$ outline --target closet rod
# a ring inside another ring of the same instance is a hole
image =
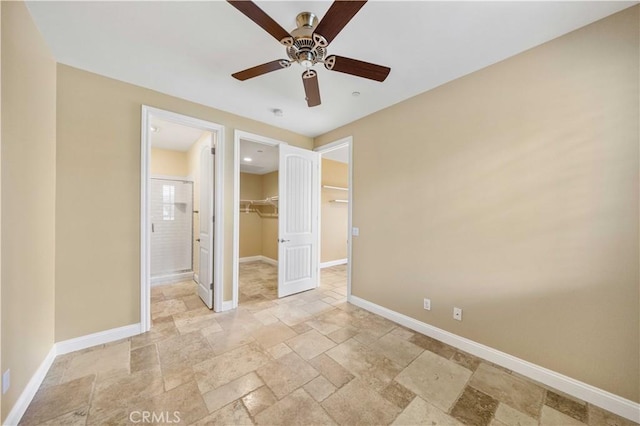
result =
[[[328,185],[323,185],[323,188],[330,189],[340,190],[344,191],[348,191],[349,189],[345,187],[341,187]]]

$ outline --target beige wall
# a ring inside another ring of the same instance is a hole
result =
[[[262,224],[262,255],[273,260],[278,260],[278,218],[270,217],[264,217]],[[278,171],[273,172],[262,175],[262,198],[265,199],[265,198],[278,196],[279,192],[278,181]]]
[[[331,200],[340,199],[348,199],[348,192],[340,190],[321,188],[321,262],[326,262],[343,259],[347,258],[348,222],[348,204],[331,202]],[[322,158],[322,172],[321,181],[322,185],[326,185],[347,188],[349,184],[348,181],[348,164]]]
[[[11,387],[2,397],[3,421],[54,344],[55,207],[56,173],[55,168],[56,146],[56,65],[23,2],[1,2],[2,15],[1,36],[2,121],[1,170],[2,221],[1,225],[2,337],[2,370],[11,369]]]
[[[193,190],[193,210],[200,212],[200,160],[202,147],[206,145],[212,146],[213,135],[209,132],[203,132],[201,136],[194,142],[187,152],[187,176],[192,178],[194,183]],[[192,250],[193,258],[192,267],[195,274],[199,274],[199,260],[200,248],[198,240],[199,238],[199,227],[200,213],[194,213],[193,216]]]
[[[354,139],[353,219],[361,234],[353,242],[353,294],[425,322],[638,402],[639,398],[639,206],[639,9],[638,5],[524,53],[413,98],[317,138],[317,147],[352,134]],[[464,308],[464,322],[452,320],[452,306]],[[422,309],[422,298],[431,297],[433,309],[429,312]]]
[[[151,175],[160,175],[185,177],[189,175],[189,165],[187,156],[187,152],[178,151],[156,148],[151,149],[150,169]]]
[[[240,210],[239,243],[239,258],[262,255],[262,227],[263,219],[255,212],[246,213]],[[247,173],[240,173],[240,199],[245,200],[259,200],[263,199],[262,192],[262,175],[251,174]]]
[[[56,241],[56,340],[62,340],[139,322],[139,251],[140,115],[143,104],[225,125],[224,178],[227,183],[224,192],[224,221],[225,231],[224,300],[230,300],[232,292],[233,190],[233,130],[238,129],[284,141],[296,146],[312,149],[312,139],[232,114],[59,64],[58,69],[58,152],[57,211],[56,232],[64,237]],[[88,215],[80,206],[92,205],[92,214]]]

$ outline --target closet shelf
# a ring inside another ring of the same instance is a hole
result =
[[[345,199],[335,199],[333,200],[329,200],[329,202],[336,203],[348,203],[349,201]]]
[[[349,189],[350,188],[342,187],[327,185],[323,185],[321,186],[325,189],[339,190],[344,191],[348,191]]]
[[[255,206],[262,206],[266,205],[271,206],[278,206],[278,196],[274,196],[272,197],[267,197],[266,199],[260,200],[240,200],[240,204],[242,205]]]
[[[264,217],[269,218],[276,218],[278,217],[278,213],[265,213],[261,211],[258,209],[243,209],[242,208],[241,213],[254,213],[258,214],[262,219]]]
[[[274,196],[261,200],[240,200],[240,211],[243,213],[257,213],[261,217],[274,218],[278,218],[278,196]],[[264,212],[259,209],[259,207],[263,206],[268,206],[273,207],[274,211],[270,213]]]

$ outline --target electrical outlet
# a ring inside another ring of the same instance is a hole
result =
[[[454,307],[453,310],[453,317],[455,320],[462,321],[462,309],[460,308]]]
[[[359,227],[353,227],[352,230],[352,236],[359,236]]]
[[[2,378],[2,393],[5,394],[8,390],[10,386],[10,369],[8,369],[3,373]]]
[[[423,306],[425,310],[431,310],[431,303],[430,299],[426,298],[424,298]]]

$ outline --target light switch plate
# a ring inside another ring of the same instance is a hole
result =
[[[352,230],[352,235],[355,236],[359,236],[359,228],[357,227],[353,227]]]

